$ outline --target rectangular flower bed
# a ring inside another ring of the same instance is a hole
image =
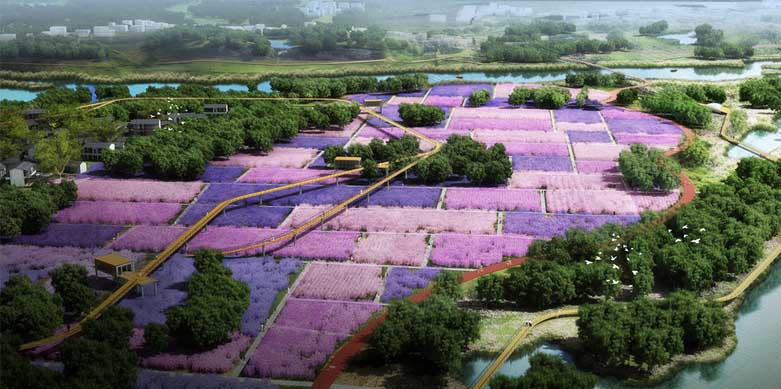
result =
[[[246,169],[242,166],[216,166],[208,164],[205,172],[199,179],[204,182],[234,182],[237,178],[243,174]]]
[[[203,185],[200,181],[188,182],[170,182],[134,179],[127,180],[117,179],[105,179],[92,178],[75,180],[78,186],[78,200],[111,201],[138,202],[152,202],[185,203],[191,201],[200,191]]]
[[[313,148],[279,147],[264,155],[237,154],[232,156],[226,160],[213,161],[212,164],[219,166],[233,166],[238,165],[251,168],[254,167],[278,167],[299,168],[303,167],[316,156],[318,150]]]
[[[383,233],[371,233],[359,240],[354,251],[352,260],[358,263],[383,264],[413,266],[422,266],[427,244],[426,240],[427,234],[405,234]]]
[[[373,192],[368,196],[358,201],[355,206],[373,206],[414,208],[435,208],[441,194],[441,189],[434,187],[387,186]]]
[[[442,270],[438,268],[429,268],[413,269],[396,267],[390,269],[386,277],[384,290],[381,299],[382,302],[389,302],[395,299],[402,299],[411,295],[415,289],[421,289],[426,287],[439,273]]]
[[[150,203],[106,201],[75,201],[72,206],[59,211],[52,217],[56,221],[62,223],[88,224],[88,223],[121,225],[122,224],[168,224],[183,209],[179,203]]]
[[[424,102],[426,105],[430,105],[444,107],[459,107],[464,103],[464,98],[460,96],[446,96],[430,95],[426,97]]]
[[[512,155],[513,169],[515,171],[538,171],[561,172],[570,172],[574,170],[569,156],[546,155],[542,156],[516,155]]]
[[[144,297],[133,293],[120,301],[119,305],[133,310],[135,314],[133,321],[135,326],[142,327],[149,323],[165,324],[166,320],[165,312],[173,306],[182,304],[187,296],[185,284],[195,270],[192,259],[180,254],[176,254],[168,260],[154,272],[150,276],[158,281],[158,293],[154,295],[152,286],[148,287]]]
[[[614,133],[635,133],[652,134],[656,135],[661,134],[668,134],[677,135],[682,134],[682,130],[671,122],[665,121],[658,119],[606,119],[607,127]]]
[[[640,210],[627,192],[612,190],[550,190],[546,192],[546,202],[548,211],[556,213],[577,213],[600,214],[639,214]]]
[[[561,122],[557,122],[556,127],[558,131],[599,131],[597,132],[606,131],[607,128],[604,123],[579,123]]]
[[[618,165],[617,162],[613,161],[587,160],[579,159],[576,162],[576,167],[580,173],[619,173]]]
[[[648,145],[658,145],[674,147],[680,143],[682,136],[683,135],[660,134],[655,135],[649,134],[616,133],[615,136],[617,142],[621,144],[636,144],[636,143]]]
[[[292,297],[309,299],[355,301],[364,300],[373,300],[382,285],[381,273],[382,267],[316,263],[311,263],[299,281],[297,286],[292,292]]]
[[[548,239],[554,236],[563,236],[566,231],[572,228],[591,230],[610,223],[624,225],[632,224],[640,220],[639,215],[591,215],[559,214],[548,214],[517,212],[506,213],[504,225],[505,233],[539,237],[541,239]]]
[[[310,169],[288,168],[272,168],[264,167],[262,168],[252,168],[238,180],[239,182],[246,183],[268,183],[273,184],[292,183],[330,175],[337,171],[330,169]],[[350,178],[349,177],[343,177],[339,180],[344,181]],[[327,181],[322,181],[322,183],[331,183]],[[335,180],[328,180],[332,182]]]
[[[620,175],[608,174],[562,174],[514,172],[509,186],[513,188],[530,189],[623,189],[624,185]]]
[[[273,251],[273,255],[285,257],[295,257],[303,259],[345,261],[349,260],[354,250],[358,236],[358,232],[342,231],[326,231],[312,230],[298,237],[294,240],[289,240],[283,245]]]
[[[478,108],[453,108],[453,119],[498,119],[522,121],[546,121],[551,122],[551,116],[550,111],[542,109],[514,108],[482,107]]]
[[[490,142],[485,142],[489,147],[496,143],[500,143],[504,145],[506,154],[519,155],[539,156],[543,155],[569,156],[569,151],[567,143],[531,143],[509,142]]]
[[[590,111],[579,109],[564,108],[562,109],[553,110],[555,120],[558,122],[581,123],[601,123],[602,119],[598,111]]]
[[[524,143],[568,143],[569,140],[565,132],[526,131],[514,131],[492,130],[475,130],[473,133],[473,139],[485,143],[521,142]]]
[[[431,254],[431,263],[446,267],[456,267],[477,268],[500,262],[505,257],[517,257],[525,255],[527,250],[533,239],[529,237],[508,235],[474,235],[452,234],[436,234],[434,242],[434,247]]]
[[[228,372],[233,366],[239,362],[242,353],[248,348],[252,341],[251,337],[236,332],[230,335],[228,341],[210,350],[192,354],[180,354],[164,353],[142,359],[142,365],[145,367],[163,370],[184,370],[197,373],[220,374]]]
[[[587,144],[574,144],[572,145],[575,156],[576,159],[599,160],[605,160],[609,161],[618,160],[620,153],[629,147],[625,145],[619,145],[607,143],[591,143]]]
[[[420,104],[423,100],[422,96],[401,96],[397,95],[392,97],[388,101],[388,105],[414,104]]]
[[[124,227],[120,226],[96,224],[63,224],[55,223],[49,225],[46,230],[40,233],[32,235],[21,235],[14,239],[14,243],[18,244],[42,246],[65,247],[65,246],[89,248],[102,247],[106,242],[115,238],[123,231]]]
[[[187,229],[182,226],[173,226],[165,225],[161,226],[139,225],[131,228],[126,232],[117,238],[110,246],[114,250],[131,250],[137,252],[159,252],[169,245]]]
[[[254,227],[262,227],[273,228],[278,227],[292,210],[292,207],[274,206],[261,206],[253,204],[244,206],[240,202],[238,205],[230,206],[226,209],[210,222],[210,225],[219,226]],[[214,208],[215,203],[196,203],[189,206],[180,218],[178,224],[189,226],[194,224]]]
[[[344,146],[347,142],[349,138],[344,137],[322,136],[296,136],[296,137],[287,142],[274,144],[275,147],[290,148],[295,148],[324,149],[329,146]]]
[[[511,211],[515,210],[520,211],[540,211],[541,201],[538,190],[528,190],[485,188],[476,189],[468,188],[451,188],[447,190],[445,200],[445,206],[448,210],[455,209],[471,209],[494,210]]]
[[[483,118],[452,118],[447,129],[456,130],[495,130],[518,131],[552,131],[552,124],[550,120],[530,119],[513,119]]]
[[[571,143],[611,143],[612,141],[610,134],[604,131],[568,131],[567,134],[569,138]]]
[[[451,84],[437,85],[431,88],[429,96],[455,96],[468,97],[475,91],[485,89],[491,92],[493,88],[493,85],[486,83],[476,83],[474,84]]]
[[[539,84],[527,83],[497,83],[495,86],[495,97],[502,97],[507,98],[512,92],[516,87],[524,87],[532,89],[537,89],[543,86]]]

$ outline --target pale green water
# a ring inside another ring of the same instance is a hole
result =
[[[738,341],[736,349],[722,362],[711,364],[697,364],[689,366],[669,380],[653,388],[659,389],[710,388],[773,389],[781,387],[781,308],[781,264],[776,260],[766,279],[750,291],[739,310],[738,317],[735,324]],[[490,361],[490,356],[479,356],[465,363],[463,382],[471,384]],[[531,353],[513,356],[502,368],[501,373],[513,376],[521,376],[528,368],[528,357]],[[564,356],[566,360],[570,360],[568,355],[554,346],[544,345],[534,351]],[[601,379],[597,387],[613,389],[627,387],[613,380]]]
[[[779,122],[778,131],[774,132],[753,132],[748,134],[742,141],[744,143],[771,155],[776,154],[781,150],[781,122]],[[732,158],[738,159],[742,158],[755,157],[755,155],[749,151],[737,146],[733,146],[729,149],[728,156]]]

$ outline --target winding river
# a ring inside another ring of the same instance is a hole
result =
[[[763,62],[753,62],[742,68],[715,67],[703,68],[686,67],[666,68],[617,68],[617,70],[631,76],[646,78],[687,80],[700,81],[720,81],[742,79],[760,76],[762,72],[762,66],[768,64],[777,64],[781,62],[761,61]],[[563,80],[570,71],[521,71],[517,72],[472,72],[459,74],[455,73],[428,73],[429,79],[432,83],[461,80],[470,81],[503,82],[528,83],[558,81]],[[34,99],[38,92],[16,89],[0,88],[0,100],[30,101]],[[178,86],[178,83],[135,83],[128,85],[131,95],[135,96],[144,91],[150,86],[160,87],[167,86]],[[223,91],[248,91],[247,86],[240,84],[220,84],[214,86]],[[258,84],[258,91],[271,92],[270,83],[266,81]],[[389,76],[378,76],[378,78],[384,78]],[[69,87],[76,87],[72,84],[68,84]]]
[[[781,381],[781,370],[778,365],[781,360],[781,312],[777,307],[781,307],[781,263],[777,260],[771,268],[766,278],[748,293],[738,312],[738,317],[735,324],[738,343],[733,353],[721,362],[706,364],[693,364],[685,368],[669,380],[653,387],[659,389],[700,388],[704,389],[723,388],[778,388]],[[534,351],[513,356],[500,370],[503,375],[518,376],[524,374],[529,367],[528,358],[533,352],[542,352],[561,356],[569,362],[572,358],[554,345],[543,344]],[[472,383],[495,355],[478,355],[467,361],[464,367],[462,381],[468,384]],[[627,387],[614,379],[601,379],[596,387],[610,389]]]

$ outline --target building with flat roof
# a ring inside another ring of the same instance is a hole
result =
[[[156,130],[162,128],[162,124],[160,119],[133,119],[128,123],[127,127],[130,132],[135,135],[148,135],[152,134]]]
[[[111,253],[101,256],[97,256],[94,261],[95,269],[95,275],[97,276],[99,271],[110,275],[116,280],[122,273],[135,270],[135,266],[132,260],[130,259],[115,253]]]
[[[215,104],[204,104],[204,113],[212,115],[215,114],[225,114],[229,113],[228,104],[222,103],[217,103]]]

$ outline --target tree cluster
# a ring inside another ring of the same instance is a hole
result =
[[[508,103],[514,106],[518,106],[526,104],[531,101],[534,107],[544,109],[557,109],[567,104],[571,99],[571,95],[568,89],[553,87],[545,87],[534,89],[526,87],[515,87],[509,97]]]
[[[90,60],[97,59],[102,60],[108,58],[110,50],[104,45],[96,40],[56,36],[35,35],[33,36],[22,36],[16,39],[6,42],[0,42],[0,57],[7,59],[60,60]]]
[[[398,139],[392,139],[386,142],[380,139],[374,138],[368,145],[356,144],[350,145],[346,150],[338,146],[330,146],[325,149],[323,155],[324,160],[328,165],[333,165],[336,157],[347,156],[360,157],[364,170],[362,174],[365,178],[373,179],[379,177],[378,163],[383,162],[389,162],[391,171],[405,164],[413,157],[419,153],[419,142],[416,137],[409,135],[405,135]]]
[[[770,108],[777,112],[781,112],[781,77],[764,76],[766,77],[748,80],[742,83],[739,88],[739,97],[741,101],[748,102],[753,108]]]
[[[427,183],[436,183],[444,181],[452,175],[466,176],[472,184],[493,186],[507,182],[512,174],[512,165],[507,155],[503,144],[496,144],[488,148],[483,144],[466,136],[451,135],[443,146],[441,152],[420,162],[416,167],[415,171],[419,178]]]
[[[386,320],[378,326],[371,336],[370,343],[374,350],[383,359],[388,362],[408,362],[430,372],[439,373],[456,372],[461,366],[466,346],[479,337],[479,328],[480,316],[476,313],[459,308],[455,302],[442,295],[435,295],[418,304],[404,300],[391,306]]]
[[[643,108],[655,114],[669,117],[673,120],[689,127],[704,128],[711,124],[712,118],[710,109],[701,105],[695,100],[679,89],[674,87],[666,87],[661,90],[649,95],[642,97],[640,101]]]
[[[667,157],[659,150],[648,147],[642,144],[632,144],[630,149],[622,152],[619,157],[619,167],[626,184],[633,189],[644,191],[660,190],[669,191],[680,186],[680,181],[676,174],[680,169],[677,165],[671,158]]]
[[[737,44],[724,41],[724,31],[713,28],[710,24],[703,24],[695,27],[695,32],[697,40],[696,43],[697,46],[694,51],[694,56],[708,59],[731,58],[737,59],[748,58],[754,55],[754,50],[751,44],[747,42]]]
[[[229,50],[242,54],[262,57],[271,54],[271,46],[269,40],[259,32],[241,31],[228,29],[215,26],[199,26],[195,27],[185,26],[179,26],[171,28],[163,29],[146,35],[144,39],[144,50],[165,53],[186,53],[190,51],[201,52],[205,49],[214,51]]]
[[[300,28],[292,29],[290,33],[290,39],[292,43],[298,46],[304,51],[311,54],[315,54],[326,51],[332,51],[340,47],[374,50],[384,53],[387,48],[385,41],[385,31],[376,27],[370,27],[365,31],[352,31],[350,26],[335,24],[317,24],[312,26],[307,26]]]
[[[469,102],[469,106],[474,107],[479,107],[484,105],[490,100],[491,94],[488,90],[484,89],[480,89],[475,91],[470,94],[468,102]]]
[[[592,305],[585,305],[580,308],[577,322],[579,339],[584,343],[584,349],[593,364],[598,366],[634,368],[646,373],[657,366],[667,363],[676,355],[695,352],[721,343],[727,334],[726,313],[716,303],[704,302],[691,293],[672,293],[668,299],[656,302],[644,299],[625,304],[608,302]]]
[[[48,89],[39,93],[33,101],[34,106],[41,108],[53,108],[59,105],[73,105],[90,103],[92,100],[91,92],[86,87],[78,86],[76,88],[72,89],[64,87],[59,87]]]
[[[574,365],[564,362],[561,358],[541,353],[533,354],[529,359],[530,367],[523,376],[514,378],[503,375],[499,375],[491,379],[490,383],[490,387],[494,389],[534,389],[538,388],[557,389],[589,389],[594,388],[597,382],[597,377],[592,374],[578,371]]]
[[[69,207],[76,198],[77,191],[76,184],[72,181],[66,180],[59,184],[36,183],[30,188],[19,188],[8,185],[0,185],[0,237],[14,237],[20,234],[33,234],[41,232],[49,225],[52,214],[61,209]]]
[[[639,31],[640,35],[651,36],[657,36],[662,34],[667,30],[669,26],[666,21],[662,20],[663,21],[658,21],[645,26],[640,26]]]
[[[174,307],[167,312],[167,324],[171,333],[180,343],[198,348],[205,348],[219,343],[225,340],[231,332],[237,330],[240,326],[242,317],[249,305],[249,287],[245,284],[232,278],[232,271],[222,265],[223,256],[220,252],[206,249],[196,252],[195,259],[195,265],[196,271],[187,282],[186,288],[188,293],[187,299],[183,305]]]
[[[610,33],[605,41],[574,36],[575,24],[558,21],[537,21],[531,24],[507,27],[502,37],[489,36],[487,40],[480,45],[480,53],[485,62],[516,62],[525,63],[556,62],[561,56],[577,54],[588,54],[605,53],[629,48],[629,42],[619,33]],[[549,39],[542,39],[545,35]]]
[[[627,88],[629,89],[624,89],[620,91],[617,95],[616,102],[618,105],[627,106],[633,104],[639,97],[639,91],[635,88]]]
[[[82,266],[74,264],[65,264],[50,272],[51,282],[56,294],[60,297],[63,307],[66,312],[71,312],[77,314],[88,311],[91,306],[93,306],[96,300],[94,292],[88,285],[88,271]]]
[[[441,122],[446,118],[444,112],[440,107],[421,104],[401,104],[399,108],[399,114],[406,125],[413,127],[422,127],[431,126]]]
[[[724,103],[726,100],[726,92],[723,87],[709,84],[687,84],[680,87],[680,90],[688,96],[700,103]]]
[[[35,284],[25,275],[13,275],[5,283],[0,295],[0,327],[3,337],[13,335],[17,336],[24,342],[40,339],[51,335],[63,322],[61,301],[57,296],[50,293],[41,285]]]
[[[568,87],[581,88],[585,86],[600,87],[621,87],[626,85],[626,76],[622,73],[617,72],[606,74],[594,71],[570,73],[565,77],[565,82]]]
[[[374,77],[315,78],[275,78],[270,81],[272,89],[284,96],[306,98],[339,98],[347,94],[360,93],[383,92],[389,93],[410,92],[421,90],[429,87],[428,75],[417,73],[406,75],[392,76],[382,80],[378,80]]]
[[[497,305],[504,301],[511,302],[523,307],[535,309],[545,309],[602,296],[609,298],[615,296],[619,290],[619,285],[610,281],[619,279],[620,273],[607,261],[588,264],[584,263],[560,263],[544,260],[534,260],[519,267],[511,269],[508,276],[504,278],[494,275],[479,278],[476,290],[478,300],[488,305]]]

